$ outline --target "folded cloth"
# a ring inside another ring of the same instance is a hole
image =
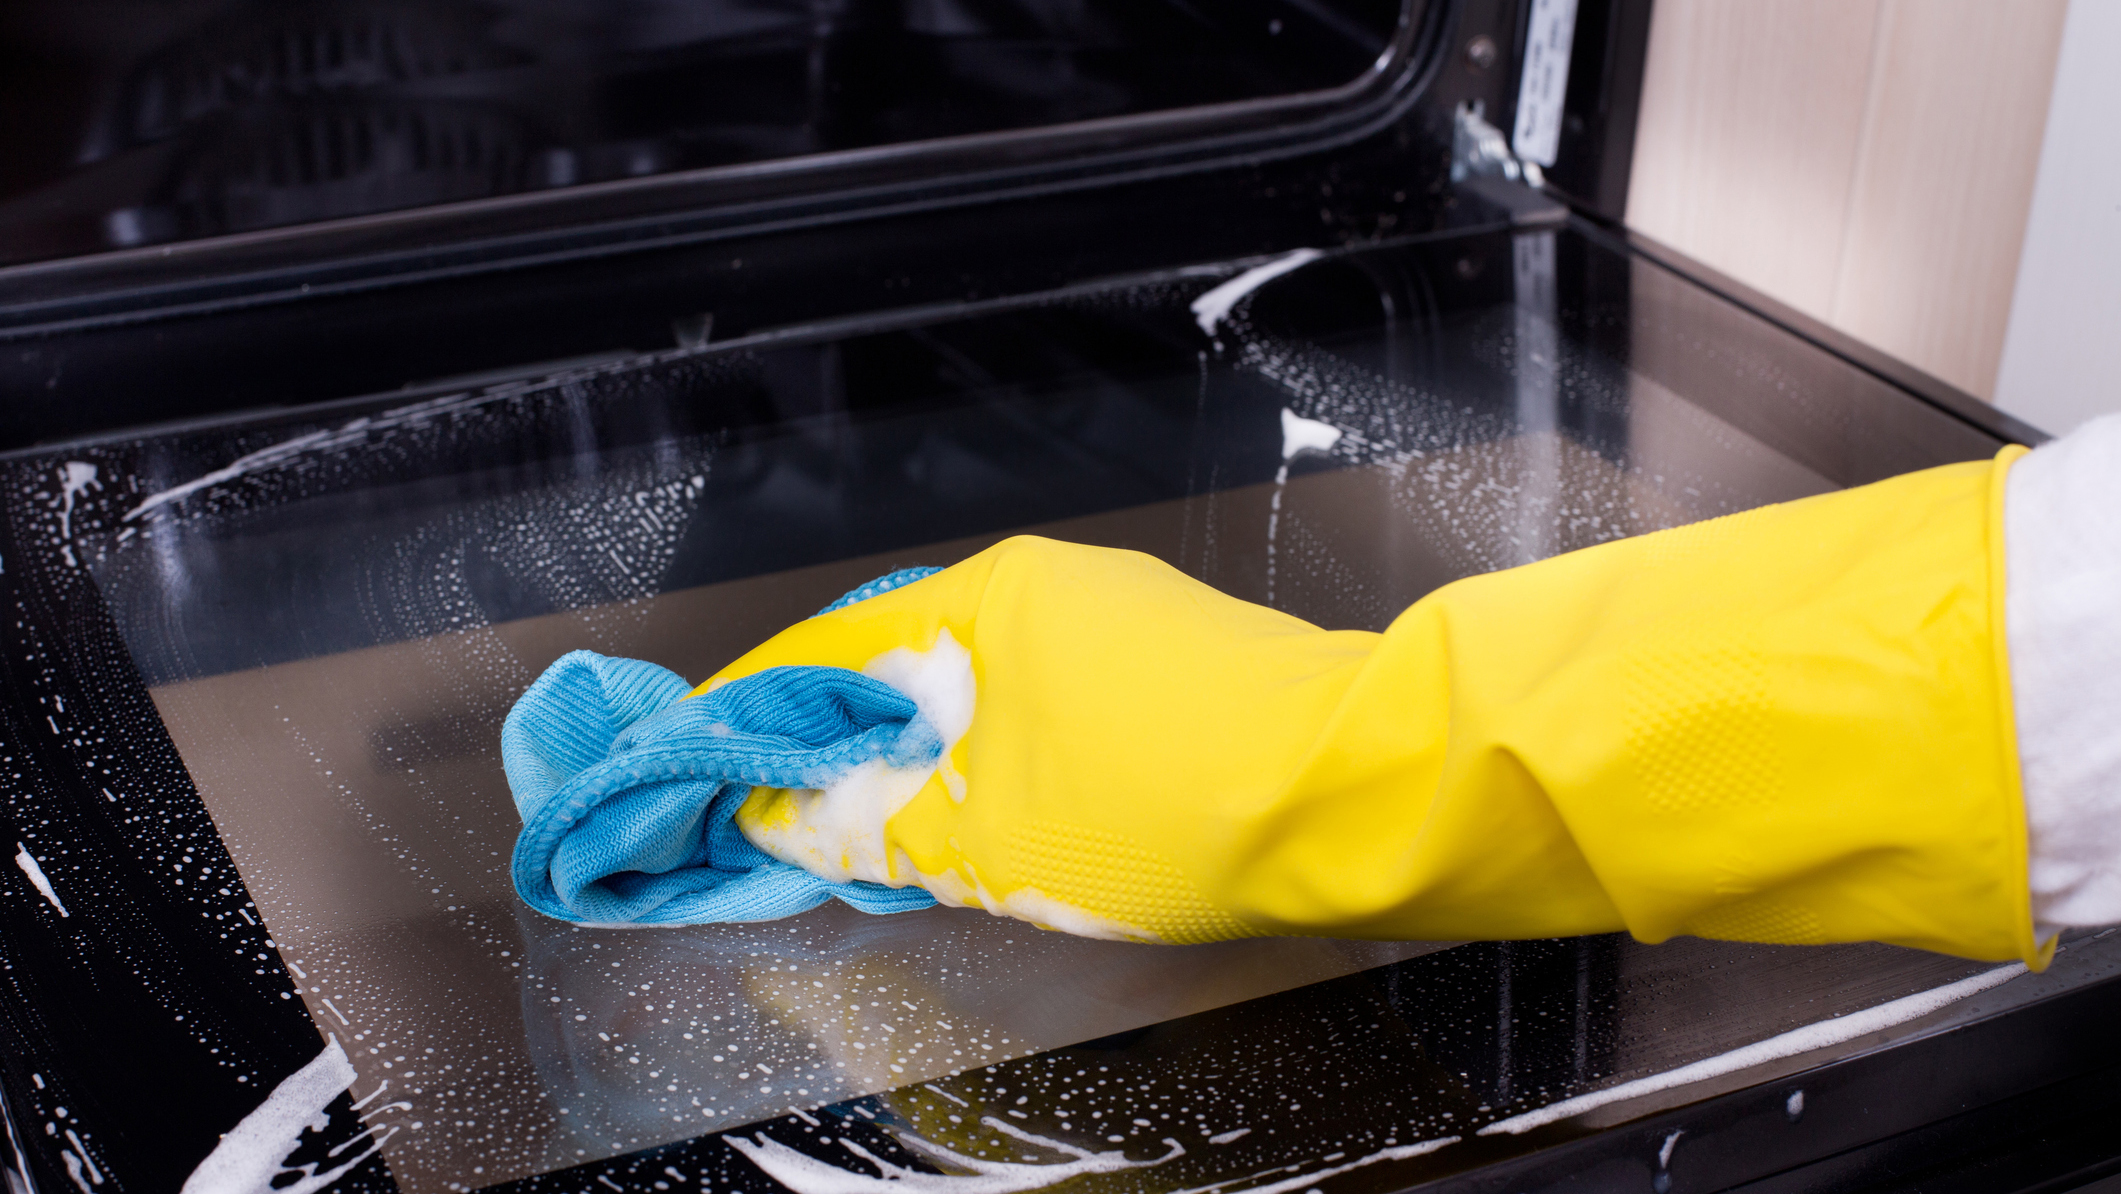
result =
[[[832,882],[770,857],[741,835],[731,820],[754,786],[821,789],[873,759],[894,767],[935,766],[942,741],[911,699],[881,681],[836,667],[790,666],[769,669],[690,700],[685,679],[655,664],[577,650],[553,663],[518,700],[503,724],[503,763],[523,826],[512,856],[512,876],[519,895],[536,910],[561,920],[610,925],[669,925],[770,919],[795,914],[833,897],[868,913],[928,908],[935,900],[926,891],[859,881]],[[930,574],[923,569],[894,573],[848,593],[826,610],[838,609]]]

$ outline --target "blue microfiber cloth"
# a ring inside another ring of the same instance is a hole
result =
[[[510,864],[517,891],[530,906],[557,919],[598,924],[670,925],[771,919],[802,912],[832,897],[871,914],[931,907],[927,891],[858,881],[834,884],[769,856],[741,836],[732,819],[753,786],[820,789],[873,758],[901,767],[934,764],[943,743],[912,700],[888,685],[848,669],[808,666],[774,667],[689,700],[686,680],[655,664],[576,650],[552,664],[517,701],[502,728],[502,760],[523,825]],[[820,612],[830,612],[940,571],[932,568],[898,571],[854,590]]]

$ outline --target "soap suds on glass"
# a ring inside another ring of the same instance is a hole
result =
[[[964,782],[952,758],[971,725],[976,706],[976,685],[970,652],[944,627],[928,650],[899,647],[883,653],[863,666],[862,673],[890,685],[911,699],[942,741],[942,750],[934,766],[898,767],[881,758],[864,763],[824,789],[787,792],[783,815],[769,822],[739,814],[738,825],[746,837],[768,854],[831,881],[861,880],[900,887],[920,879],[906,865],[896,866],[885,844],[886,824],[932,780],[942,784],[953,800],[964,800]]]

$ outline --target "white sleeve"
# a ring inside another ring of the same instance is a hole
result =
[[[2030,883],[2034,916],[2044,933],[2063,927],[2121,923],[2121,415],[2110,414],[2018,460],[2007,474],[2005,494],[2006,630],[2022,779],[2030,831]]]

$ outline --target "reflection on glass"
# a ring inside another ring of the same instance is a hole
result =
[[[588,930],[536,918],[513,898],[505,863],[516,825],[498,761],[498,726],[514,697],[547,663],[575,647],[649,658],[696,679],[860,582],[907,564],[948,564],[1018,531],[1149,551],[1220,587],[1332,627],[1382,628],[1406,604],[1455,577],[1867,479],[1866,471],[1986,453],[1981,438],[1810,349],[1702,331],[1743,317],[1569,236],[1548,233],[1328,257],[1267,285],[1203,334],[1187,304],[1239,267],[1220,266],[994,314],[808,342],[684,350],[315,425],[149,439],[105,463],[107,511],[82,511],[83,550],[169,730],[318,1026],[343,1041],[391,1134],[383,1153],[403,1189],[485,1187],[785,1114],[791,1150],[831,1148],[834,1130],[889,1152],[884,1120],[964,1156],[1135,1167],[1222,1181],[1365,1116],[1364,1147],[1396,1164],[1438,1136],[1697,1049],[1782,1030],[1793,1006],[1916,989],[1965,967],[1898,951],[1780,951],[1701,946],[1739,979],[1706,1001],[1628,995],[1677,952],[1642,951],[1610,941],[1471,947],[1281,940],[1154,948],[1078,940],[960,909],[870,919],[834,905],[779,923],[657,930]],[[1276,1067],[1356,1039],[1379,1049],[1368,1095],[1346,1094],[1347,1072]],[[1205,1011],[1143,1054],[1127,1035]],[[1320,983],[1293,1019],[1258,997]],[[752,1161],[796,1165],[753,1140]]]
[[[352,0],[300,5],[257,0],[212,8],[100,4],[16,9],[0,22],[0,119],[12,130],[0,177],[0,250],[15,261],[620,179],[1318,91],[1351,83],[1380,58],[1399,28],[1401,0],[977,0],[630,0],[614,4],[561,0]]]

